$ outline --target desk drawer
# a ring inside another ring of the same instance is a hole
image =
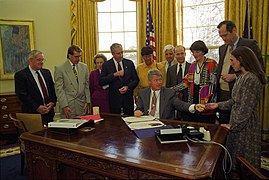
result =
[[[17,112],[21,112],[21,107],[20,102],[15,93],[1,93],[0,96],[0,134],[16,134],[17,132],[12,120],[8,117],[10,113],[14,114]]]
[[[17,133],[16,128],[11,120],[10,122],[2,123],[0,123],[0,130],[1,134],[15,134]]]

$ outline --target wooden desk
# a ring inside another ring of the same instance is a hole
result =
[[[160,144],[156,138],[157,137],[139,139],[135,135],[127,126],[119,116],[115,115],[103,114],[102,117],[106,120],[96,123],[96,129],[88,133],[81,133],[71,136],[67,136],[53,133],[48,130],[32,134],[28,133],[24,133],[21,137],[25,144],[29,175],[30,179],[38,179],[42,178],[47,179],[85,179],[94,178],[101,179],[106,178],[129,179],[161,179],[182,178],[186,179],[209,178],[215,177],[219,175],[222,153],[222,148],[216,145],[199,144],[190,142],[171,144]],[[207,124],[189,124],[195,126],[202,126],[210,130],[213,141],[224,144],[227,133],[224,129],[217,125]],[[176,126],[183,121],[173,121],[163,120],[164,123]]]

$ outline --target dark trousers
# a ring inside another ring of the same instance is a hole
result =
[[[230,120],[230,116],[231,112],[230,110],[221,110],[219,109],[217,110],[219,114],[219,123],[222,124],[228,124]],[[218,95],[218,102],[226,101],[230,99],[231,99],[231,93],[232,92],[228,91],[219,90]]]

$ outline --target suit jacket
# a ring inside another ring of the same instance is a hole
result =
[[[119,77],[114,77],[113,72],[114,74],[117,70],[115,66],[113,58],[112,58],[103,64],[101,74],[99,79],[99,83],[101,86],[108,85],[109,85],[109,102],[110,110],[112,113],[116,113],[112,110],[114,109],[119,109],[123,107],[124,114],[133,115],[134,105],[133,95],[133,91],[138,84],[139,83],[139,79],[134,65],[132,61],[127,59],[123,58],[122,62],[124,74],[121,81]],[[120,94],[119,89],[124,86],[128,86],[128,91],[124,94]]]
[[[169,68],[167,72],[166,87],[169,88],[177,85],[178,83],[177,72],[178,64],[175,64]],[[186,89],[184,89],[183,92],[182,100],[186,102],[188,101],[188,90]],[[184,71],[184,77],[183,75],[182,79],[188,74],[189,68],[191,64],[187,62],[186,63]]]
[[[90,103],[90,99],[89,82],[88,68],[86,64],[79,62],[77,65],[78,80],[79,82],[77,84],[76,78],[69,60],[66,61],[66,62],[61,65],[55,66],[54,76],[55,80],[55,88],[58,99],[61,115],[62,118],[65,118],[65,114],[64,114],[62,109],[68,105],[71,109],[71,113],[73,117],[79,115],[83,115],[84,113],[84,107],[85,103]]]
[[[166,70],[166,62],[168,61],[164,60],[160,62],[157,64],[161,64],[165,67],[163,67],[164,69],[164,74],[162,74],[163,84],[165,87],[167,76],[168,67]],[[170,66],[172,66],[178,63],[176,59],[175,58],[172,62],[172,65]]]
[[[44,103],[42,95],[34,78],[28,66],[24,69],[18,72],[16,72],[14,77],[15,79],[15,92],[21,103],[21,108],[23,113],[31,113],[40,114],[36,111],[40,105],[44,105]],[[55,95],[54,83],[52,78],[51,73],[48,69],[41,69],[40,71],[44,79],[48,92],[49,97],[49,101],[52,102],[56,104],[57,100],[56,93]],[[54,108],[52,108],[47,114],[43,115],[42,116],[42,120],[46,122],[48,122],[53,121],[53,118],[55,114],[54,112]]]
[[[188,109],[191,104],[186,102],[181,101],[179,98],[176,98],[174,90],[162,87],[160,91],[160,98],[159,111],[160,115],[159,115],[161,119],[174,119],[175,111],[175,109],[182,111],[189,112],[189,110]],[[137,106],[137,110],[139,110],[143,112],[144,114],[148,114],[149,113],[150,105],[150,100],[151,88],[144,88],[146,89],[142,89],[139,94],[139,98]]]
[[[262,57],[261,51],[259,47],[258,46],[257,42],[254,40],[242,38],[240,37],[238,42],[237,47],[242,46],[246,46],[250,48],[256,55],[258,59],[261,64],[264,71],[265,73],[265,66]],[[217,80],[218,85],[217,86],[219,90],[219,82],[221,75],[221,73],[224,61],[225,56],[228,49],[229,44],[225,44],[221,46],[220,45],[219,52],[219,64],[217,70],[217,74],[218,82]],[[230,93],[232,89],[235,82],[236,81],[232,81],[228,83],[229,85]],[[231,74],[235,73],[234,69],[230,65],[229,74]]]

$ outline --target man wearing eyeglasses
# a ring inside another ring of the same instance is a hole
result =
[[[43,124],[47,125],[49,122],[53,121],[54,114],[54,107],[57,101],[54,87],[54,83],[52,78],[51,73],[48,69],[43,69],[43,65],[45,61],[44,55],[41,51],[37,50],[33,50],[29,53],[28,60],[29,65],[24,69],[15,73],[15,92],[17,96],[21,102],[21,108],[23,113],[30,113],[41,114],[42,118]]]
[[[54,76],[55,80],[55,87],[57,98],[58,96],[59,107],[61,114],[61,118],[74,118],[79,115],[84,115],[88,113],[90,106],[91,99],[90,101],[89,79],[88,68],[87,64],[80,62],[83,50],[79,46],[75,45],[71,45],[67,51],[67,60],[62,64],[55,66]]]

